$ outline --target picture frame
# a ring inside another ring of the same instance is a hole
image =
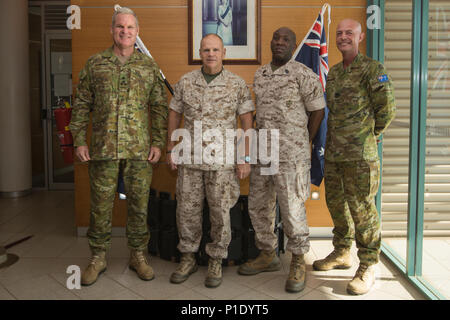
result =
[[[190,65],[197,64],[202,64],[199,53],[200,46],[200,42],[203,36],[209,33],[214,33],[219,35],[223,39],[226,50],[226,55],[223,64],[239,64],[244,65],[261,64],[261,0],[188,0],[188,62]]]

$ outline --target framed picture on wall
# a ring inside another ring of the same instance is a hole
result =
[[[260,64],[261,59],[260,44],[261,38],[260,34],[261,30],[260,26],[261,20],[260,0],[188,0],[188,20],[189,24],[188,31],[189,50],[188,57],[189,64],[201,64],[199,52],[201,39],[204,35],[212,33],[219,35],[223,40],[226,51],[226,55],[224,60],[224,64]]]

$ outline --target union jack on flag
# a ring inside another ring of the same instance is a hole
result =
[[[301,43],[296,50],[292,59],[304,64],[314,71],[319,77],[324,91],[325,91],[327,75],[329,70],[328,61],[328,54],[324,23],[324,13],[328,7],[328,27],[331,21],[330,16],[331,6],[328,4],[324,4],[318,17]],[[319,187],[323,179],[324,171],[324,156],[326,139],[328,108],[325,108],[325,115],[318,132],[313,141],[313,147],[311,157],[311,183]]]

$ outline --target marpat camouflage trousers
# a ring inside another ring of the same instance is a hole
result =
[[[236,203],[240,194],[240,185],[234,169],[230,170],[207,171],[187,168],[183,166],[178,166],[178,175],[176,187],[177,205],[176,215],[179,238],[178,250],[183,253],[197,252],[199,248],[202,235],[203,206],[205,195],[208,202],[211,227],[210,235],[213,242],[206,244],[205,252],[212,258],[226,258],[228,254],[228,246],[231,240],[230,210]]]
[[[306,211],[304,203],[309,196],[310,190],[310,168],[309,164],[302,161],[297,162],[279,162],[279,172],[274,175],[260,175],[261,165],[253,165],[250,177],[250,188],[248,202],[249,213],[253,227],[255,231],[255,243],[258,249],[266,251],[276,250],[278,238],[274,232],[276,213],[276,203],[277,197],[280,208],[281,219],[284,232],[288,238],[286,249],[296,255],[308,253],[310,247],[309,238],[309,229],[306,216]]]
[[[381,242],[380,222],[375,203],[375,196],[378,190],[380,174],[380,167],[378,161],[351,161],[339,162],[325,161],[325,177],[326,201],[334,224],[333,235],[333,244],[335,248],[350,248],[355,237],[360,263],[371,265],[378,262]]]
[[[87,234],[90,247],[92,252],[100,251],[105,251],[110,248],[111,241],[112,219],[112,214],[118,179],[119,171],[122,170],[128,210],[126,233],[128,240],[128,247],[133,250],[146,250],[150,237],[147,224],[147,215],[149,194],[152,176],[152,166],[148,161],[123,159],[121,160],[93,161],[89,161],[89,172],[90,182],[91,204],[90,225]]]

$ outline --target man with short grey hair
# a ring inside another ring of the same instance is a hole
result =
[[[81,285],[92,285],[106,268],[106,252],[111,245],[112,212],[119,172],[122,172],[127,198],[128,211],[126,232],[128,239],[128,246],[131,252],[129,265],[143,281],[154,279],[154,273],[144,253],[150,237],[147,224],[147,209],[152,173],[152,164],[158,162],[166,141],[167,123],[167,99],[163,81],[157,65],[154,60],[137,51],[134,47],[139,29],[136,16],[132,10],[124,7],[114,13],[111,28],[113,47],[90,57],[81,72],[74,104],[70,129],[74,138],[75,153],[82,162],[88,162],[91,195],[90,224],[87,235],[92,255],[89,265],[82,274]],[[90,147],[87,146],[86,135],[91,112],[92,118],[92,131]],[[152,121],[150,128],[149,115]]]
[[[112,17],[112,26],[115,26],[116,22],[116,17],[121,14],[126,14],[131,15],[134,17],[136,26],[139,30],[139,24],[137,16],[134,11],[127,7],[119,7],[115,9],[115,10]]]

